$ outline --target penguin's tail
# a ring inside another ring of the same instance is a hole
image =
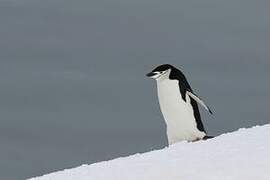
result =
[[[207,135],[203,137],[203,141],[204,140],[210,139],[215,137],[213,136],[207,136]]]

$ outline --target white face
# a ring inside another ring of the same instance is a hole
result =
[[[152,72],[150,77],[149,75],[149,77],[154,79],[157,80],[168,78],[169,78],[170,73],[171,69],[169,69],[164,71],[160,71]]]

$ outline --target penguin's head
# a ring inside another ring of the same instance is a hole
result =
[[[172,65],[168,64],[164,64],[160,65],[154,69],[154,70],[147,74],[146,75],[146,76],[157,80],[158,79],[162,77],[169,77],[169,76],[171,72],[174,68]]]

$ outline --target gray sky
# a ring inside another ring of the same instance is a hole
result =
[[[269,81],[270,51],[270,15],[269,8],[270,2],[261,0],[254,1],[234,0],[223,1],[219,0],[192,0],[186,1],[136,0],[79,0],[75,1],[67,0],[0,0],[0,115],[0,179],[22,179],[84,164],[161,148],[166,145],[165,126],[157,102],[155,82],[147,79],[144,75],[157,65],[163,63],[171,63],[183,70],[195,91],[212,107],[215,116],[210,116],[202,109],[204,123],[210,135],[215,135],[245,127],[269,123],[270,89]]]

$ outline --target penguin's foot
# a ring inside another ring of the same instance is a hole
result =
[[[210,139],[215,137],[213,136],[205,136],[201,139],[202,138],[196,138],[195,140],[189,141],[192,142],[196,142],[201,140],[205,140]]]
[[[204,139],[198,138],[194,139],[196,140],[189,141],[192,142],[196,142]]]
[[[203,140],[205,140],[210,139],[215,137],[213,136],[204,136]]]

